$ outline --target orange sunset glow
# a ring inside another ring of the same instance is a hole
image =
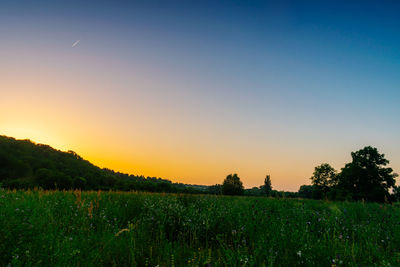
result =
[[[327,161],[339,171],[350,158],[350,152],[367,145],[377,146],[391,161],[391,166],[398,171],[400,167],[400,144],[397,134],[399,109],[396,101],[398,80],[393,74],[397,68],[384,58],[372,69],[360,68],[352,74],[352,81],[348,76],[357,64],[364,66],[369,59],[353,55],[354,61],[335,62],[333,55],[341,44],[325,46],[320,38],[305,32],[299,40],[295,32],[288,31],[284,38],[273,31],[260,35],[238,28],[236,32],[228,32],[221,21],[213,28],[199,25],[187,17],[188,29],[167,12],[156,20],[154,15],[130,21],[122,9],[116,10],[122,16],[109,24],[94,17],[85,21],[82,16],[47,12],[41,17],[28,14],[19,21],[10,15],[0,18],[1,45],[0,82],[1,94],[0,133],[4,135],[46,144],[63,151],[72,150],[97,166],[132,174],[161,177],[177,182],[206,185],[221,183],[227,174],[234,172],[239,174],[246,188],[261,185],[266,174],[271,174],[274,188],[280,190],[297,191],[300,185],[309,184],[314,166]],[[293,40],[304,42],[300,52],[291,54]],[[321,55],[318,48],[323,47],[331,52]],[[371,105],[380,109],[380,116],[372,110]],[[350,48],[342,47],[343,53],[350,53]],[[97,14],[106,16],[103,10]]]

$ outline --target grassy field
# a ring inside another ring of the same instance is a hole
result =
[[[400,266],[400,205],[326,202],[321,201],[238,197],[109,192],[51,191],[12,191],[0,190],[0,266],[8,266],[205,266],[395,266]]]

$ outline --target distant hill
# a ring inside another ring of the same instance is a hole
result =
[[[197,193],[207,191],[207,186],[195,186],[178,183],[173,183],[169,180],[153,177],[148,177],[125,174],[108,169],[103,169],[96,166],[85,160],[73,151],[64,152],[53,148],[47,145],[37,144],[29,140],[19,140],[5,136],[0,136],[0,183],[3,187],[12,188],[27,188],[40,187],[46,189],[67,189],[108,190],[112,189],[119,190],[134,190],[156,192],[176,192]]]

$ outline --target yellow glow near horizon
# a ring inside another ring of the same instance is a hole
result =
[[[274,188],[280,190],[297,191],[299,185],[293,182],[298,180],[303,184],[309,184],[309,179],[315,166],[323,162],[310,160],[283,148],[281,152],[270,155],[251,148],[236,153],[228,147],[225,147],[226,151],[217,148],[213,150],[208,147],[204,148],[195,144],[190,147],[176,143],[172,146],[167,144],[158,143],[150,144],[156,140],[150,138],[146,140],[143,136],[138,138],[139,142],[131,140],[124,135],[110,132],[93,135],[88,134],[98,131],[95,126],[85,128],[78,120],[69,125],[64,123],[68,119],[52,120],[51,116],[42,116],[35,119],[39,115],[37,110],[28,116],[24,115],[26,110],[21,109],[21,114],[14,113],[10,116],[0,116],[0,134],[20,139],[29,139],[33,142],[47,144],[62,151],[73,150],[85,159],[100,167],[104,167],[123,172],[138,175],[162,177],[177,182],[196,184],[210,185],[222,182],[226,175],[234,172],[238,173],[247,188],[261,185],[266,174],[271,174]],[[337,161],[333,166],[338,169],[350,158],[343,157],[342,163]],[[197,152],[189,154],[191,150]],[[276,147],[273,151],[279,151]],[[45,113],[51,115],[50,111]]]
[[[307,104],[291,107],[297,103],[288,100],[286,95],[277,97],[272,84],[264,95],[255,90],[250,93],[236,88],[234,82],[223,80],[192,79],[190,71],[187,78],[178,70],[150,67],[148,62],[125,62],[122,57],[107,56],[89,49],[80,53],[82,46],[72,52],[56,44],[51,50],[39,47],[33,50],[20,44],[21,47],[8,46],[9,55],[0,66],[0,109],[0,134],[50,145],[56,149],[74,151],[97,166],[137,175],[162,177],[177,182],[208,185],[221,183],[228,174],[237,172],[246,188],[261,185],[267,173],[271,175],[273,188],[279,190],[297,191],[300,185],[307,184],[315,166],[327,162],[339,170],[350,158],[350,152],[361,148],[365,145],[376,145],[381,152],[387,155],[395,172],[399,170],[400,159],[398,138],[394,129],[384,131],[359,122],[338,120],[335,110],[325,119],[325,112],[317,115]],[[302,113],[302,108],[310,108]]]
[[[0,102],[3,111],[0,115],[0,134],[20,139],[29,139],[37,143],[42,143],[64,151],[72,150],[99,167],[104,167],[127,173],[138,175],[162,177],[177,182],[209,185],[221,183],[227,174],[237,172],[246,187],[261,186],[265,175],[270,173],[274,189],[296,191],[301,184],[308,184],[314,167],[322,162],[310,159],[313,154],[315,159],[328,158],[323,154],[314,152],[305,145],[294,150],[291,144],[269,142],[265,143],[249,141],[245,133],[232,132],[226,135],[224,128],[215,127],[212,132],[204,128],[195,128],[191,125],[182,125],[173,121],[171,126],[158,120],[159,113],[152,114],[147,110],[139,116],[131,115],[134,123],[128,124],[117,116],[119,111],[112,110],[105,112],[91,103],[89,108],[67,93],[61,96],[48,94],[55,84],[37,83],[33,81],[26,83],[14,81],[2,87],[11,89]],[[347,155],[339,154],[333,163],[333,167],[340,168],[347,159]],[[25,93],[26,97],[21,98],[19,93],[23,88],[32,88]],[[263,140],[262,136],[256,135],[256,139]],[[180,131],[176,131],[173,127],[180,127]],[[72,85],[64,84],[63,89]],[[303,154],[307,150],[307,157]]]
[[[87,143],[82,146],[72,146],[68,145],[68,137],[55,137],[50,134],[55,131],[49,128],[44,128],[40,129],[26,123],[23,123],[26,127],[9,126],[0,128],[1,134],[19,139],[29,139],[36,143],[48,144],[54,148],[65,151],[72,150],[99,167],[106,167],[114,170],[137,175],[154,176],[169,179],[175,182],[210,185],[223,182],[222,181],[228,173],[238,172],[246,187],[258,186],[262,184],[262,180],[266,172],[259,173],[250,169],[256,166],[241,165],[236,170],[228,167],[231,163],[222,160],[218,163],[214,163],[209,161],[204,161],[194,165],[191,159],[185,159],[178,157],[173,158],[161,155],[152,157],[151,153],[143,153],[142,157],[134,153],[129,153],[130,147],[126,147],[125,150],[114,149],[108,143],[103,147]],[[290,188],[291,180],[285,179],[287,177],[293,177],[300,174],[290,170],[288,170],[280,175],[271,172],[276,181],[280,181],[281,185]],[[269,166],[273,169],[279,166]],[[176,166],[180,166],[177,170]]]
[[[7,136],[12,137],[16,139],[28,139],[36,143],[41,144],[47,144],[53,147],[54,148],[61,150],[68,150],[68,145],[66,144],[58,138],[54,138],[54,137],[50,135],[45,131],[29,128],[24,127],[24,128],[15,126],[17,127],[9,127],[1,128],[1,134]]]

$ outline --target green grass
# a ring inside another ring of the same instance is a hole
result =
[[[111,192],[13,191],[0,190],[0,266],[96,266],[210,266],[276,266],[400,266],[400,206],[374,204],[329,202],[305,200],[276,199],[249,197],[235,197]]]

